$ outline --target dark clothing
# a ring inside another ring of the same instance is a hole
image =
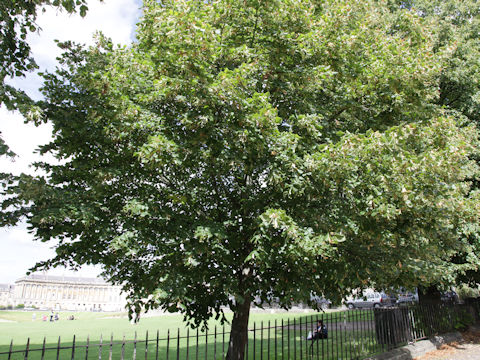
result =
[[[314,334],[314,338],[317,339],[326,339],[328,336],[328,331],[326,326],[325,325],[321,325],[319,326],[318,326],[316,331]]]
[[[307,339],[308,340],[326,339],[328,336],[328,331],[326,326],[324,325],[319,325],[312,335],[311,333]]]

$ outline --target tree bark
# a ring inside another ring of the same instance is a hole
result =
[[[245,349],[248,339],[248,323],[250,311],[250,307],[251,301],[250,296],[245,296],[242,304],[237,302],[237,306],[235,307],[234,312],[232,323],[228,350],[226,356],[226,360],[243,360],[245,353]]]
[[[423,287],[419,287],[418,290],[419,300],[419,304],[424,304],[428,305],[435,304],[440,304],[441,302],[441,292],[436,288],[437,287],[433,285],[426,288]]]

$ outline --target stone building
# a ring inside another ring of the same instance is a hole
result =
[[[27,307],[36,307],[42,309],[62,310],[85,311],[121,311],[125,310],[126,298],[121,292],[120,286],[113,286],[100,278],[90,278],[59,276],[34,274],[18,279],[15,283],[14,301],[16,305],[23,304]]]
[[[14,287],[13,285],[5,284],[0,284],[0,306],[5,307],[14,305]]]

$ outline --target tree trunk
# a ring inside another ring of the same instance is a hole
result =
[[[245,349],[248,339],[248,323],[250,311],[250,307],[251,301],[250,296],[246,296],[242,304],[238,302],[234,310],[234,314],[232,322],[229,344],[228,351],[226,357],[227,360],[243,360],[244,358]]]
[[[440,304],[441,302],[441,293],[434,285],[426,288],[422,287],[419,287],[418,290],[419,300],[419,304],[426,304],[430,305],[435,304]]]

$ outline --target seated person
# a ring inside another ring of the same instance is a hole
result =
[[[328,334],[328,331],[326,325],[324,325],[323,320],[319,320],[317,323],[317,327],[315,331],[313,333],[309,333],[307,340],[326,339]]]

